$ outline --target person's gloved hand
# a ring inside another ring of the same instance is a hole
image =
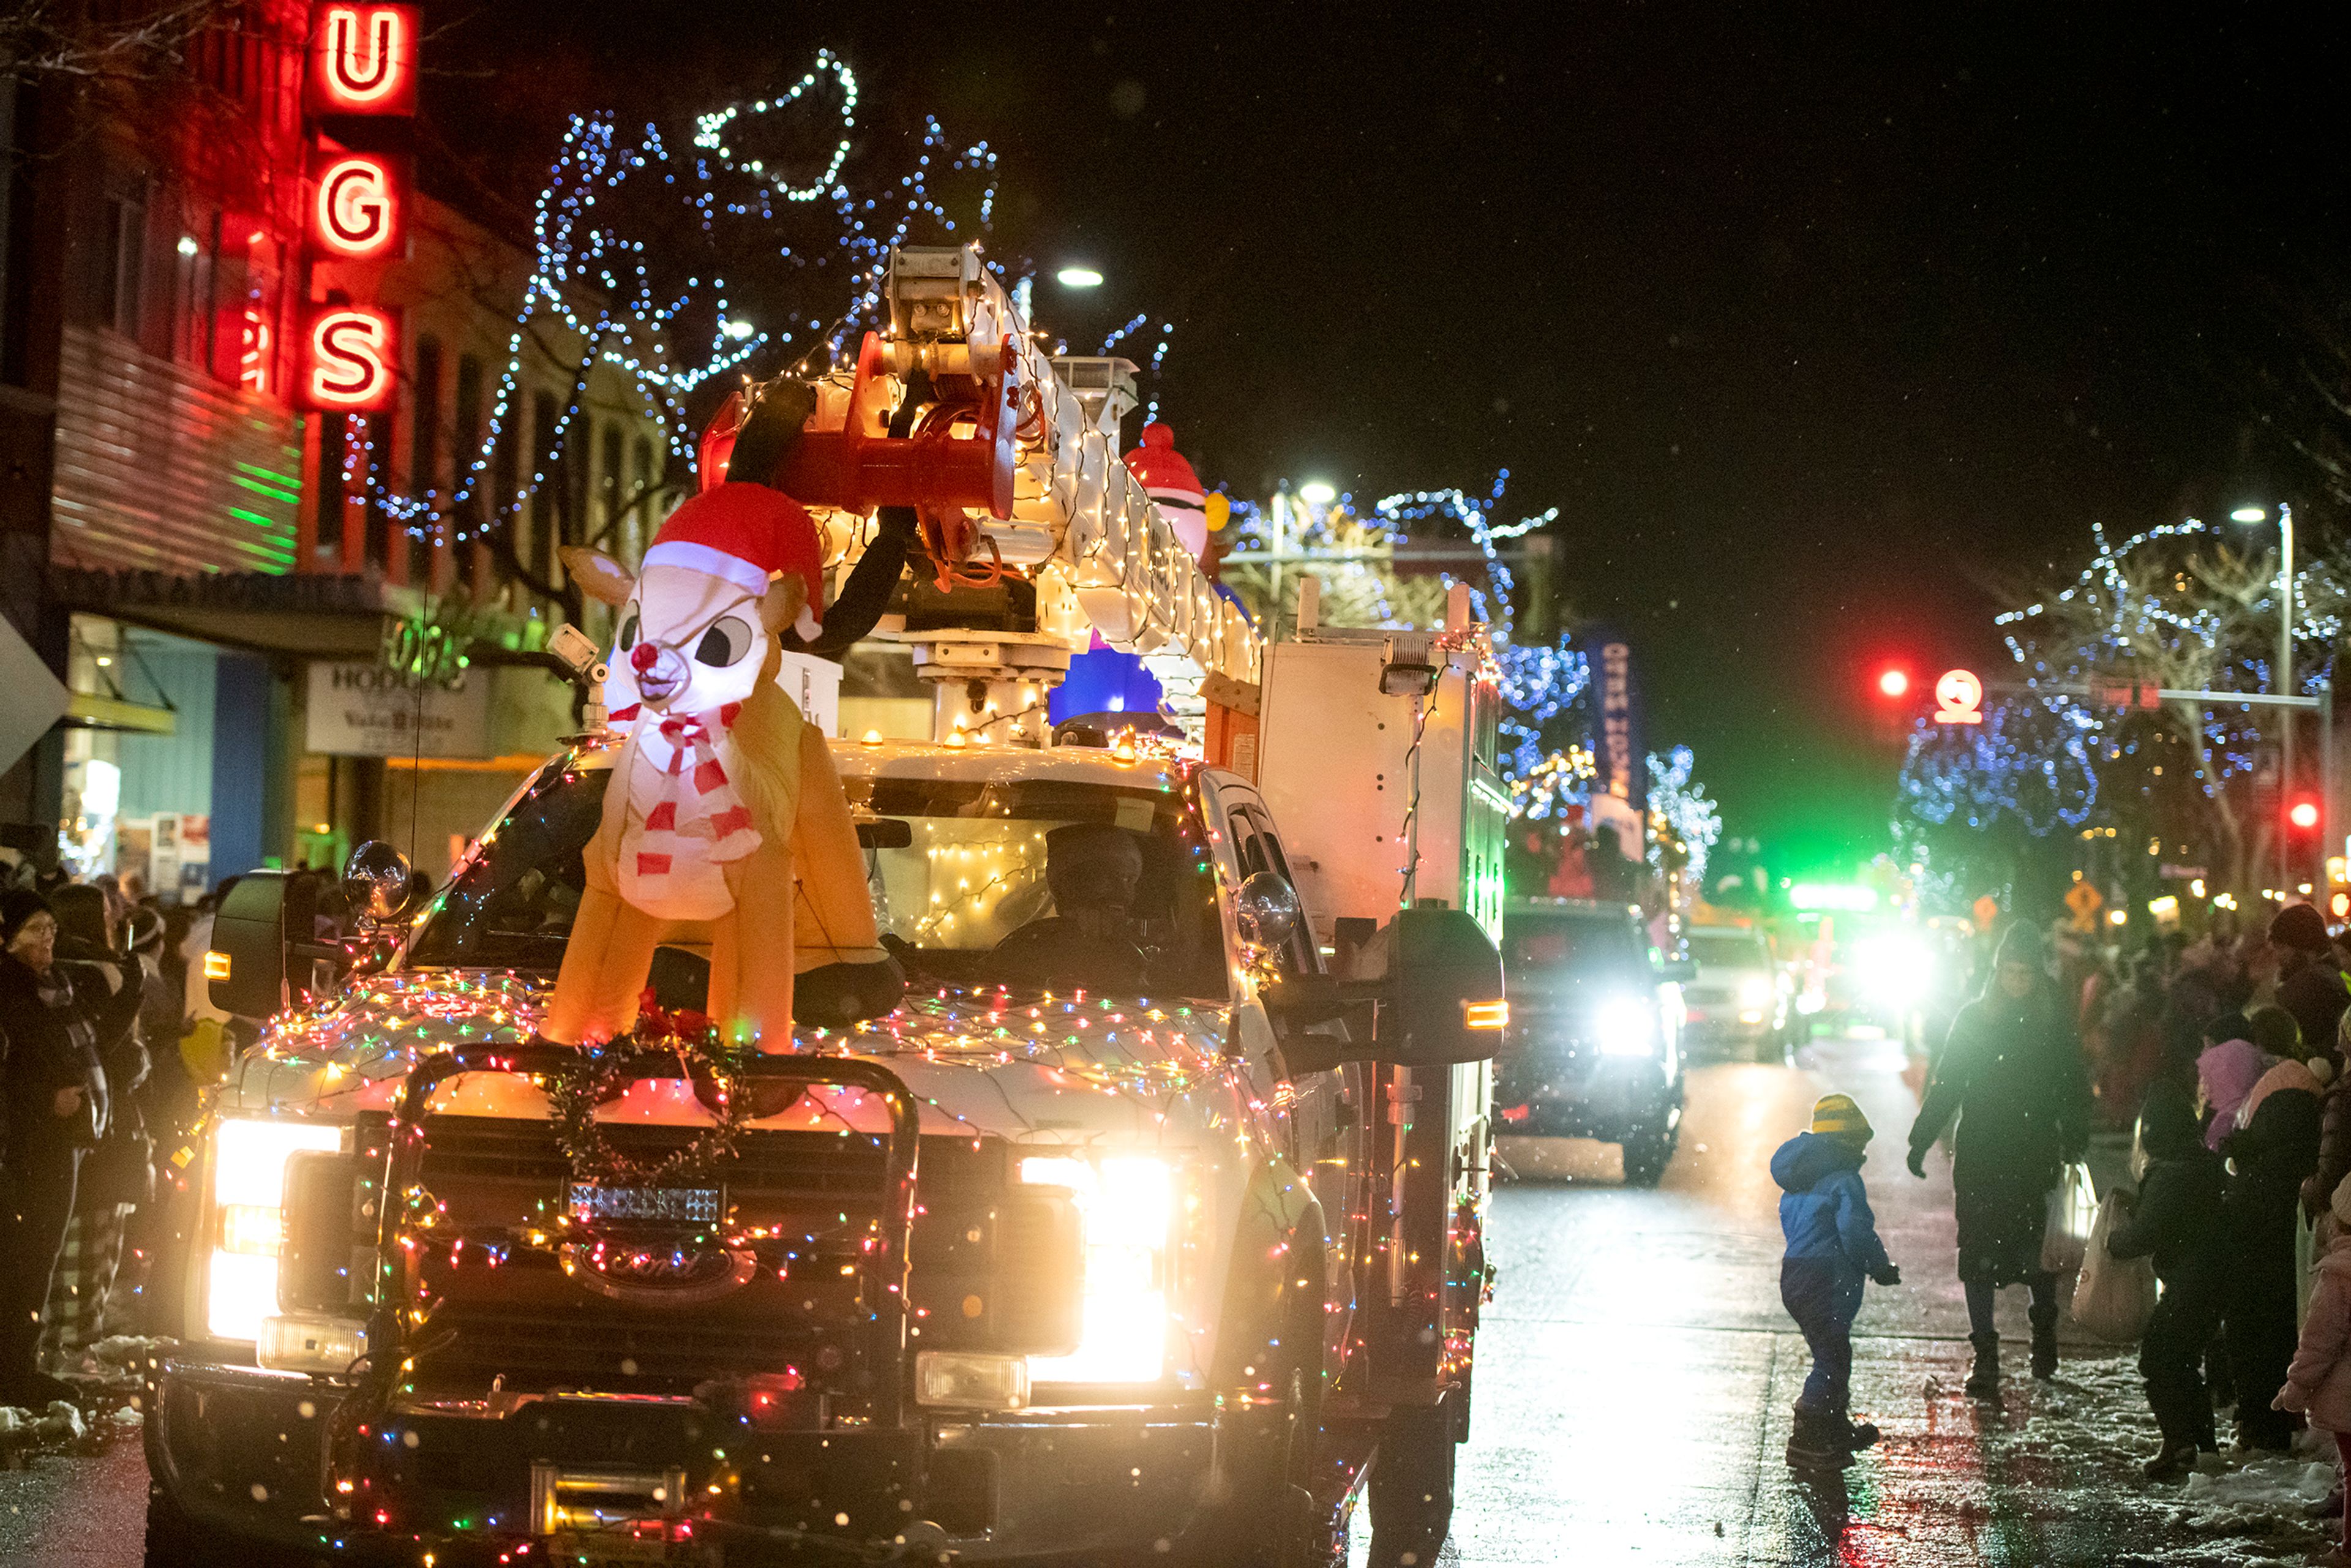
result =
[[[2271,1409],[2291,1413],[2305,1413],[2309,1406],[2309,1395],[2290,1381],[2282,1387],[2271,1403]]]
[[[1876,1282],[1881,1286],[1890,1287],[1899,1285],[1902,1281],[1899,1267],[1889,1263],[1885,1269],[1872,1276]]]
[[[1925,1162],[1926,1149],[1919,1147],[1912,1147],[1907,1161],[1907,1168],[1914,1176],[1923,1179],[1926,1176]]]

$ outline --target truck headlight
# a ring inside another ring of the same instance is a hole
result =
[[[1601,1054],[1610,1056],[1639,1056],[1652,1054],[1656,1049],[1656,1023],[1654,1009],[1635,998],[1620,997],[1602,1002],[1593,1016],[1592,1037]]]
[[[1174,1221],[1176,1175],[1170,1162],[1151,1156],[1109,1155],[1095,1159],[1074,1155],[1021,1158],[1019,1170],[1023,1183],[1062,1186],[1071,1191],[1085,1228],[1081,1343],[1070,1355],[1029,1357],[1031,1383],[1146,1383],[1160,1380],[1165,1365],[1169,1243]]]
[[[277,1288],[280,1254],[284,1247],[284,1170],[289,1155],[303,1150],[336,1151],[341,1147],[343,1129],[339,1125],[294,1120],[224,1119],[215,1125],[212,1165],[213,1241],[207,1270],[206,1329],[215,1339],[255,1342],[260,1335],[264,1319],[278,1312]]]
[[[1738,993],[1740,1006],[1747,1008],[1760,1009],[1770,1005],[1773,998],[1773,986],[1769,978],[1761,975],[1750,975],[1740,981]]]

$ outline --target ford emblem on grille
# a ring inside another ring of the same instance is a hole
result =
[[[600,1237],[565,1243],[559,1253],[564,1272],[578,1284],[611,1299],[639,1304],[691,1305],[716,1299],[747,1284],[758,1270],[758,1260],[752,1250],[685,1241]]]

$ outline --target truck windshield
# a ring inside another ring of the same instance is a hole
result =
[[[1582,914],[1527,913],[1507,917],[1504,944],[1505,971],[1513,984],[1544,985],[1576,984],[1649,974],[1650,963],[1647,945],[1629,917]]]
[[[1106,993],[1223,998],[1228,988],[1214,875],[1199,821],[1181,792],[1050,778],[994,781],[850,775],[843,779],[859,827],[883,941],[914,977],[936,983],[1091,989]],[[608,772],[550,766],[525,792],[436,899],[408,952],[411,966],[510,968],[550,974],[557,970],[585,883],[582,851],[598,828]],[[655,988],[692,983],[697,959],[689,942],[656,957]],[[666,1005],[698,1005],[683,996],[664,998]]]
[[[1771,955],[1759,936],[1751,931],[1696,928],[1685,933],[1692,957],[1704,968],[1763,968],[1771,967]]]

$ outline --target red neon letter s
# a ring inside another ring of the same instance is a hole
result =
[[[323,312],[313,323],[310,333],[311,363],[308,373],[311,396],[319,406],[337,409],[363,409],[380,402],[392,380],[389,323],[379,314],[364,309],[344,308]]]

